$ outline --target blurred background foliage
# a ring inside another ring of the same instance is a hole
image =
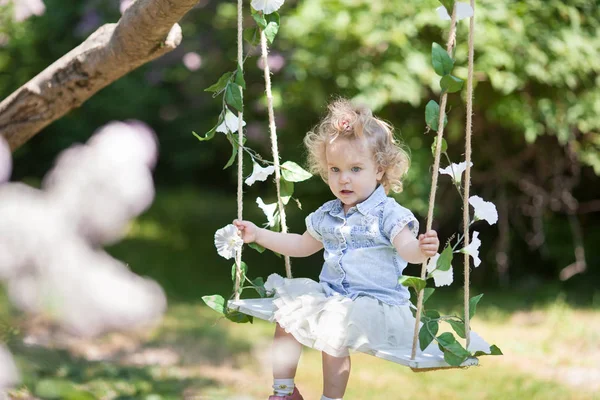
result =
[[[472,192],[497,205],[501,220],[494,227],[480,225],[483,266],[473,272],[474,285],[499,287],[536,285],[549,281],[593,295],[600,275],[600,213],[600,10],[594,0],[531,0],[502,2],[479,0],[476,7],[474,118]],[[128,260],[134,269],[158,278],[171,294],[183,292],[198,299],[203,293],[194,293],[192,278],[199,258],[210,265],[201,272],[210,276],[214,263],[220,271],[214,279],[228,286],[228,263],[218,258],[210,243],[214,230],[235,218],[235,169],[223,170],[232,148],[220,133],[211,142],[199,143],[190,132],[206,133],[215,123],[222,103],[203,90],[236,65],[236,2],[202,0],[181,22],[184,38],[178,49],[120,79],[47,128],[15,152],[13,180],[41,179],[59,152],[74,143],[85,141],[95,129],[112,120],[140,119],[153,127],[159,136],[160,158],[155,174],[159,193],[177,193],[155,204],[153,218],[162,214],[158,207],[178,207],[178,197],[188,198],[195,214],[212,215],[214,224],[188,227],[203,232],[207,244],[179,243],[155,258],[165,262],[154,269]],[[270,53],[281,158],[304,164],[303,136],[324,115],[327,102],[339,95],[370,105],[377,114],[392,123],[412,154],[412,166],[397,200],[417,213],[424,224],[430,185],[433,132],[425,132],[424,111],[427,101],[440,98],[438,79],[430,65],[431,42],[444,43],[448,23],[439,19],[434,9],[440,4],[433,0],[392,2],[381,0],[288,0],[281,10],[281,29]],[[13,21],[7,8],[0,10],[0,99],[8,95],[73,48],[104,23],[114,23],[120,18],[119,0],[88,0],[77,2],[46,0],[46,13],[22,22]],[[247,44],[245,111],[248,145],[268,157],[270,152],[264,85],[257,51]],[[448,180],[443,178],[438,192],[435,225],[444,240],[457,230],[462,215],[460,198]],[[300,211],[290,202],[290,226],[295,232],[304,230],[303,216],[331,197],[326,185],[317,178],[297,185],[296,194],[304,206]],[[451,159],[459,163],[464,151],[464,99],[457,94],[449,96],[447,137]],[[274,201],[274,187],[265,183],[246,188],[246,211],[257,222],[264,221],[253,200],[260,195],[268,202]],[[468,21],[461,21],[458,28],[455,75],[466,79]],[[248,251],[249,265],[265,275],[281,267],[277,258]],[[316,277],[321,266],[318,257],[295,262],[296,275]],[[562,270],[568,266],[585,271],[565,281],[558,280]],[[183,248],[190,251],[190,265],[176,260]],[[247,14],[246,26],[255,23]]]

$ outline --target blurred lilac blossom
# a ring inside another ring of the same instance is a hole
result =
[[[132,5],[135,0],[120,0],[120,11],[122,15],[126,10],[128,8]]]
[[[138,121],[110,122],[97,131],[86,144],[72,146],[59,155],[52,170],[45,176],[41,191],[21,183],[0,183],[0,279],[6,285],[9,298],[14,305],[25,312],[46,314],[55,320],[65,329],[78,335],[91,336],[113,330],[124,330],[152,325],[158,321],[166,309],[166,298],[164,292],[156,282],[132,273],[127,265],[102,250],[102,246],[115,242],[122,238],[130,221],[149,207],[154,197],[152,170],[157,160],[157,142],[154,134],[148,126]],[[13,384],[16,378],[10,353],[3,354],[0,347],[0,386]],[[5,182],[9,175],[10,153],[3,143],[0,147],[0,164]]]
[[[23,21],[27,19],[33,15],[39,16],[45,13],[46,8],[42,0],[0,0],[0,5],[5,5],[11,2],[14,4],[14,17],[17,22]]]
[[[194,52],[188,52],[183,56],[182,60],[185,66],[191,71],[195,71],[199,69],[201,67],[202,63],[202,59],[200,55],[198,53]]]
[[[281,54],[275,53],[271,53],[268,58],[268,62],[270,71],[276,73],[282,69],[285,65],[285,58]],[[259,58],[257,62],[258,67],[262,70],[264,70],[264,62],[262,58]]]

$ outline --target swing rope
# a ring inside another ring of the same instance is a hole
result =
[[[464,184],[463,207],[463,217],[464,247],[468,246],[469,242],[469,207],[470,177],[472,120],[473,80],[474,36],[474,14],[470,19],[469,27],[468,48],[468,66],[467,89],[467,94],[465,138],[465,158],[466,166]],[[464,312],[465,326],[466,348],[468,348],[470,341],[470,314],[469,307],[470,295],[469,291],[470,287],[470,280],[469,255],[465,253],[464,256]],[[470,5],[474,13],[475,7],[474,0],[470,0]]]
[[[238,166],[237,181],[237,218],[242,221],[243,217],[243,159],[243,112],[238,110],[238,147],[237,162]],[[238,73],[243,73],[243,23],[242,19],[243,15],[243,0],[238,0],[237,7],[237,40],[238,52],[237,57],[238,69]],[[235,301],[239,300],[240,294],[241,277],[242,273],[241,269],[242,247],[236,252],[236,256]],[[240,86],[240,92],[243,90]]]
[[[281,181],[280,162],[278,148],[276,128],[273,105],[273,100],[271,86],[270,70],[268,62],[268,50],[265,32],[261,29],[260,31],[261,55],[264,67],[264,72],[265,86],[268,109],[269,127],[273,160],[274,168],[278,207],[280,218],[281,232],[287,233],[286,215],[281,195]],[[288,279],[292,279],[290,256],[284,256],[286,273]]]
[[[436,144],[436,149],[432,174],[432,184],[430,193],[429,204],[426,228],[426,232],[432,229],[433,216],[439,171],[442,143],[444,128],[445,112],[447,100],[447,92],[443,92],[440,106]],[[417,307],[411,355],[411,360],[415,360],[417,345],[421,315],[422,314],[424,289],[420,289],[418,296]],[[447,45],[447,53],[451,56],[453,47],[455,42],[456,26],[457,14],[456,16],[456,6],[452,10],[451,23]],[[425,280],[426,276],[426,270],[428,258],[422,263],[421,274],[421,279]]]

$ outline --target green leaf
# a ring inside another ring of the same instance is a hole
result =
[[[199,141],[206,141],[211,140],[214,136],[216,132],[216,130],[224,121],[225,112],[223,111],[222,111],[219,116],[217,123],[211,130],[206,133],[204,137],[202,137],[195,132],[193,130],[192,133]]]
[[[236,71],[234,81],[237,84],[243,89],[246,89],[246,84],[244,78],[244,74],[241,66],[238,66],[238,68]]]
[[[441,4],[445,7],[449,15],[451,15],[454,7],[455,0],[439,0]]]
[[[209,307],[221,314],[225,315],[225,300],[222,296],[218,295],[212,295],[210,296],[203,296],[202,299]]]
[[[474,356],[477,357],[485,355],[503,355],[502,351],[495,345],[491,345],[490,348],[490,353],[486,353],[482,351],[478,351],[474,353]]]
[[[471,355],[461,344],[457,342],[453,334],[449,332],[441,334],[437,339],[439,344],[443,349],[444,354],[444,358],[449,365],[455,366],[459,366]]]
[[[267,24],[265,28],[263,28],[264,32],[269,44],[273,43],[274,39],[278,32],[280,24],[280,15],[276,12],[267,15],[266,18]]]
[[[225,315],[226,318],[231,321],[237,323],[246,323],[248,322],[253,323],[253,317],[242,313],[238,311],[228,311]]]
[[[293,182],[289,182],[282,178],[280,180],[280,185],[281,195],[282,201],[284,205],[287,205],[290,199],[294,192],[294,184]]]
[[[436,310],[427,310],[423,312],[423,314],[424,316],[430,319],[439,319],[440,317],[440,313]]]
[[[454,93],[459,91],[462,89],[464,81],[463,80],[452,75],[444,75],[440,81],[440,86],[441,84],[442,91],[445,91],[449,93]]]
[[[426,302],[433,293],[435,290],[435,288],[425,288],[424,291],[423,300],[423,304],[427,303]]]
[[[262,253],[265,251],[265,247],[262,246],[254,242],[248,244],[250,248],[254,249],[255,250],[260,253]]]
[[[291,161],[285,161],[281,166],[281,172],[282,176],[286,181],[291,182],[301,182],[306,180],[312,177],[312,175],[297,164]]]
[[[239,85],[235,83],[228,83],[226,89],[225,100],[227,104],[233,107],[239,111],[239,112],[243,112],[243,105],[242,94],[241,89]]]
[[[264,286],[264,282],[262,277],[259,277],[252,281],[254,288],[260,296],[262,298],[266,297],[267,294]]]
[[[476,312],[476,308],[478,303],[482,297],[483,295],[483,293],[479,295],[472,297],[469,301],[469,318],[472,319]]]
[[[433,130],[437,132],[438,130],[439,118],[440,108],[438,103],[434,100],[430,100],[426,107],[425,117],[427,125]],[[444,127],[447,123],[447,115],[444,118]]]
[[[404,275],[400,277],[398,281],[401,285],[414,288],[417,293],[421,290],[425,288],[426,284],[426,281],[418,277]]]
[[[436,269],[440,270],[441,271],[447,271],[450,269],[453,256],[452,246],[448,243],[441,254],[437,261],[436,265]]]
[[[432,45],[432,64],[435,71],[438,75],[442,77],[451,73],[454,65],[454,62],[445,49],[437,43],[433,42]]]
[[[260,31],[258,27],[252,27],[254,28],[250,28],[244,29],[243,33],[243,37],[247,42],[253,46],[257,46],[260,42]]]
[[[490,348],[491,352],[490,355],[503,355],[503,354],[500,348],[499,348],[495,345],[491,345]]]
[[[453,329],[461,338],[466,339],[465,328],[465,326],[463,322],[451,319],[446,321],[451,325]]]
[[[439,329],[439,325],[438,321],[430,321],[423,324],[419,332],[419,344],[422,351],[432,342]]]
[[[226,165],[225,165],[223,169],[226,169],[232,165],[235,161],[239,146],[238,142],[238,138],[232,134],[228,134],[227,136],[232,146],[232,154]],[[244,144],[246,140],[246,136],[242,138],[242,143]]]
[[[441,149],[441,153],[445,153],[447,150],[448,146],[446,141],[443,137],[441,142],[442,144]],[[432,154],[434,157],[436,153],[437,139],[438,139],[437,136],[434,139],[434,141],[431,147]],[[438,112],[438,119],[439,117],[439,110]]]
[[[226,73],[222,75],[216,83],[205,89],[204,90],[204,91],[217,93],[223,90],[227,85],[230,79],[233,74],[232,72],[226,72]]]
[[[262,13],[258,13],[254,12],[256,13],[252,13],[252,16],[255,21],[260,28],[264,30],[267,26],[267,21],[265,17]]]
[[[241,275],[240,282],[244,283],[243,282],[245,279],[248,269],[248,267],[245,262],[242,261],[240,267],[241,271]],[[235,282],[236,272],[236,266],[235,262],[232,266],[232,282]]]
[[[192,134],[200,141],[206,141],[211,140],[214,136],[216,132],[218,125],[214,127],[211,130],[206,133],[204,137],[203,137],[199,135],[194,131],[192,131]]]

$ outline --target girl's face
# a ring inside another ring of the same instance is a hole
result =
[[[346,139],[338,138],[326,146],[326,156],[328,171],[328,184],[333,194],[343,202],[345,212],[368,198],[376,188],[383,175],[383,171],[375,162],[371,151],[368,146],[366,139]]]

